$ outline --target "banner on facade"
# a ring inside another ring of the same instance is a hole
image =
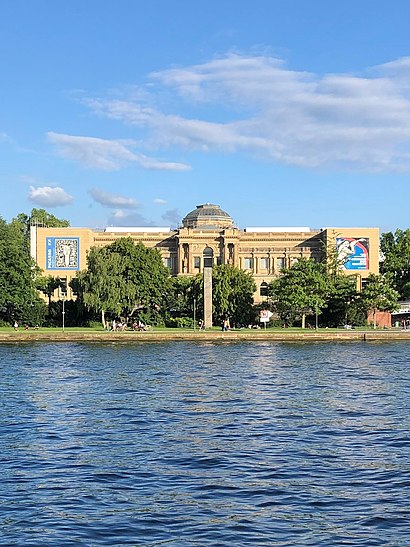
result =
[[[349,270],[369,270],[369,238],[337,237],[336,241],[337,257],[342,269]]]
[[[79,270],[80,266],[79,253],[80,245],[78,237],[67,238],[51,237],[46,238],[46,270]]]

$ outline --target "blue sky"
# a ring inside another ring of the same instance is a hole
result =
[[[409,227],[410,174],[410,3],[406,0],[309,0],[71,0],[67,3],[49,0],[3,0],[0,5],[0,216],[6,219],[40,206],[75,226],[142,225],[176,226],[189,211],[204,202],[218,203],[243,228],[247,226],[379,226],[382,232]]]

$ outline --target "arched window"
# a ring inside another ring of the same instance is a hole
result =
[[[208,247],[207,246],[204,250],[203,255],[203,262],[204,268],[207,267],[212,267],[213,265],[213,257],[214,253],[212,248]]]
[[[260,296],[268,296],[268,283],[264,281],[263,281],[260,286]]]

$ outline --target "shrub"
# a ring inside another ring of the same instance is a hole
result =
[[[168,318],[166,322],[166,326],[170,328],[188,328],[193,329],[193,319],[189,317],[174,317],[172,318]]]

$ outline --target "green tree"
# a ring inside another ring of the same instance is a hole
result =
[[[87,269],[77,275],[77,289],[83,301],[88,308],[100,312],[103,326],[107,325],[104,318],[107,312],[117,315],[124,315],[127,319],[138,309],[144,308],[152,310],[159,310],[166,302],[170,288],[169,272],[163,264],[159,250],[146,248],[142,243],[135,244],[131,238],[122,238],[105,247],[91,249],[87,257]]]
[[[251,274],[231,265],[220,265],[213,268],[213,278],[212,282],[213,300],[213,315],[215,323],[221,323],[224,318],[229,318],[232,323],[236,325],[243,325],[248,324],[253,321],[253,296],[256,289],[256,284]]]
[[[50,275],[48,276],[38,276],[35,281],[36,289],[41,291],[44,295],[48,297],[48,304],[49,310],[51,305],[51,301],[55,291],[57,289],[61,286],[61,281],[58,277],[54,277]]]
[[[326,305],[322,308],[321,322],[328,327],[336,327],[345,324],[356,324],[358,320],[358,306],[357,308],[358,296],[356,285],[357,281],[356,276],[346,276],[340,272],[334,274],[333,272],[327,275],[327,284]]]
[[[360,296],[360,300],[365,310],[373,315],[373,328],[376,328],[376,311],[393,311],[397,308],[399,294],[393,287],[390,275],[370,274],[367,280],[367,282]]]
[[[291,267],[282,271],[281,275],[270,284],[269,292],[274,304],[274,308],[278,313],[282,320],[287,324],[293,324],[296,320],[301,320],[302,328],[305,328],[305,319],[307,314],[315,313],[319,314],[326,305],[326,300],[329,288],[326,272],[326,265],[323,263],[318,263],[312,260],[301,258],[294,263]]]
[[[168,301],[168,308],[172,311],[173,315],[183,317],[192,317],[194,301],[196,299],[196,292],[194,288],[194,278],[185,276],[178,276],[170,278],[170,291]]]
[[[73,282],[78,293],[78,299],[82,301],[88,309],[101,313],[101,321],[104,328],[106,328],[106,313],[108,312],[116,315],[120,315],[122,311],[121,298],[122,294],[125,290],[121,274],[121,257],[116,253],[111,252],[110,247],[101,247],[103,248],[92,247],[89,252],[87,258],[87,270],[80,271]]]
[[[383,259],[380,265],[380,272],[383,274],[390,274],[392,277],[393,286],[399,293],[399,297],[402,299],[410,298],[410,229],[404,230],[397,229],[393,234],[392,232],[381,234],[380,247]]]
[[[43,209],[39,209],[33,208],[28,216],[26,213],[19,213],[14,220],[19,224],[22,231],[24,235],[26,240],[26,244],[28,245],[30,234],[30,225],[37,225],[49,227],[66,227],[70,226],[69,220],[59,219],[50,213]]]
[[[71,223],[67,220],[58,218],[44,209],[33,208],[30,213],[29,220],[32,224],[37,224],[42,225],[48,227],[69,227]]]
[[[20,322],[32,322],[41,323],[44,316],[44,306],[39,297],[35,287],[35,280],[38,270],[30,256],[28,244],[20,222],[15,219],[9,224],[0,217],[0,319],[10,323],[16,320]]]
[[[132,238],[123,238],[114,242],[111,246],[114,253],[118,253],[121,257],[122,271],[122,277],[126,287],[126,291],[122,295],[121,303],[126,316],[131,316],[136,309],[143,307],[153,309],[158,309],[162,307],[166,301],[170,290],[170,277],[169,270],[164,266],[160,252],[156,249],[148,248],[141,243],[134,244]]]
[[[244,325],[254,321],[253,295],[256,289],[256,285],[251,274],[231,265],[219,265],[213,267],[212,277],[213,321],[214,324],[221,324],[224,318],[228,318],[232,324],[239,325]],[[204,312],[203,299],[203,274],[199,274],[191,279],[189,293],[189,303],[192,307],[194,298],[197,313],[197,317],[202,317]]]

